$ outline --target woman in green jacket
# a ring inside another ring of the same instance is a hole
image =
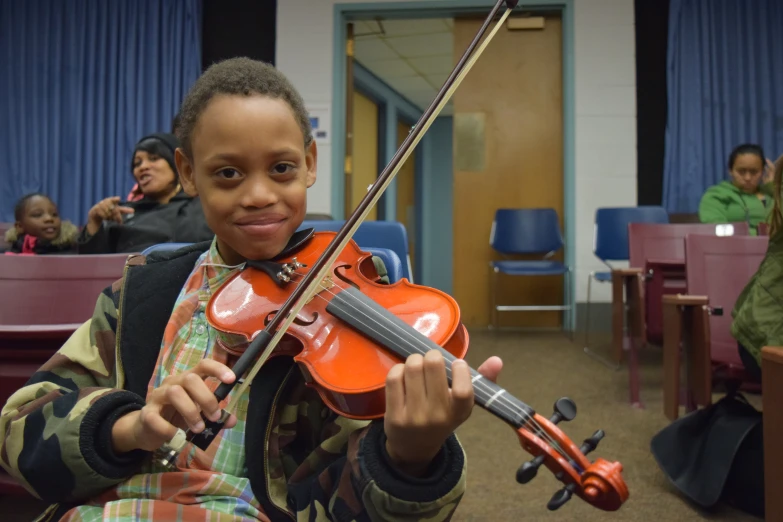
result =
[[[760,363],[761,349],[765,346],[783,346],[783,268],[783,208],[781,208],[781,190],[783,186],[783,162],[777,161],[775,165],[774,180],[771,184],[773,195],[773,206],[769,222],[769,243],[766,254],[759,267],[738,298],[732,312],[733,321],[731,328],[732,335],[738,342],[740,355],[746,368],[757,380],[761,379]]]
[[[760,145],[744,144],[735,148],[730,155],[728,163],[730,181],[723,181],[707,189],[702,197],[699,208],[699,218],[702,223],[716,223],[747,222],[752,235],[756,235],[758,223],[766,221],[773,204],[773,193],[772,180],[776,166],[766,158],[766,170],[764,153]],[[775,163],[782,162],[782,155]]]

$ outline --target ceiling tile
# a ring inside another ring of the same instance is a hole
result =
[[[390,38],[384,38],[386,43],[402,56],[413,57],[453,54],[453,34],[444,32],[430,35],[423,35],[405,36]]]
[[[424,74],[450,74],[455,66],[452,52],[435,56],[408,58],[409,63],[417,70]]]
[[[362,62],[362,65],[369,69],[377,76],[387,81],[390,78],[412,76],[416,76],[417,73],[408,63],[401,59],[394,60],[377,60],[366,63]]]
[[[439,74],[428,74],[424,77],[430,84],[438,88],[445,83],[449,76],[449,73],[443,73]]]
[[[375,61],[394,59],[400,58],[386,43],[376,37],[369,37],[357,39],[355,45],[355,57],[361,62],[366,64]]]
[[[444,24],[444,19],[419,19],[401,20],[395,19],[393,20],[385,20],[381,22],[387,37],[391,37],[408,35],[427,34],[448,32],[452,31]]]
[[[389,78],[384,80],[394,89],[402,93],[409,93],[418,91],[421,92],[434,92],[434,89],[427,83],[425,79],[420,76],[410,76],[412,77]]]
[[[374,36],[380,34],[380,29],[377,23],[373,21],[355,21],[354,24],[354,34],[359,35],[358,38],[364,38],[363,34],[366,35],[372,35]]]

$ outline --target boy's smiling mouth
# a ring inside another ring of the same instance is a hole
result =
[[[287,221],[287,217],[281,214],[267,214],[265,215],[259,215],[243,217],[235,221],[235,225],[239,227],[242,232],[249,235],[259,237],[272,237],[283,225]]]

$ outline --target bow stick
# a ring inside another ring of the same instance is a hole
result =
[[[321,290],[320,283],[340,253],[350,241],[372,208],[378,201],[438,115],[516,6],[519,0],[498,0],[489,15],[433,101],[413,128],[391,160],[332,241],[265,328],[256,335],[233,368],[237,380],[233,383],[219,385],[214,394],[220,400],[225,399],[246,371],[252,365],[244,380],[240,382],[238,392],[234,394],[216,424],[222,425],[236,408],[241,397],[306,303]],[[186,444],[199,436],[190,432],[186,434],[182,430],[163,448],[164,456],[160,462],[166,466],[171,466],[176,457]],[[485,39],[481,42],[490,25],[504,4],[506,9]]]

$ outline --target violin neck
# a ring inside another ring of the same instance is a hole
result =
[[[441,351],[446,361],[448,378],[451,383],[452,372],[451,367],[456,358],[450,353],[353,287],[348,287],[334,295],[327,307],[328,312],[404,360],[415,354],[423,355],[432,350]],[[470,368],[474,392],[475,402],[486,410],[517,429],[525,425],[535,412],[526,404],[509,393],[502,387],[484,377],[477,370]]]

